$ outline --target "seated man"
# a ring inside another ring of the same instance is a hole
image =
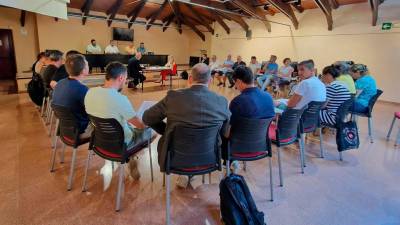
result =
[[[143,69],[140,64],[140,60],[142,57],[142,53],[138,52],[137,52],[134,57],[131,58],[128,62],[128,76],[133,79],[133,89],[136,89],[138,84],[143,82],[147,79],[146,78],[143,74]]]
[[[278,64],[276,64],[277,57],[275,55],[271,55],[270,59],[265,66],[265,68],[264,75],[261,76],[257,78],[257,81],[262,90],[264,91],[274,77],[275,76],[277,76],[278,68]]]
[[[86,86],[79,82],[87,76],[89,70],[88,63],[83,55],[77,54],[79,55],[74,55],[68,58],[67,59],[65,64],[69,77],[59,81],[54,90],[53,95],[52,104],[68,107],[72,112],[75,116],[78,121],[79,125],[80,138],[86,138],[90,137],[92,131],[92,127],[88,126],[89,122],[88,116],[85,109],[84,100],[89,87]]]
[[[106,74],[104,86],[100,87],[91,88],[88,92],[85,99],[85,104],[88,114],[101,118],[115,118],[121,125],[124,132],[125,142],[128,146],[128,150],[132,148],[136,145],[142,143],[151,138],[151,129],[144,129],[145,127],[140,118],[138,118],[128,98],[120,93],[127,79],[127,70],[125,66],[118,62],[111,62],[106,68]],[[107,161],[102,169],[104,175],[105,187],[106,189],[109,185],[112,177],[111,162]],[[141,176],[137,170],[137,160],[130,160],[128,166],[131,178],[137,179]]]
[[[217,81],[218,79],[219,83],[217,86],[219,86],[223,85],[224,88],[226,85],[226,74],[233,71],[232,66],[233,68],[234,62],[232,60],[232,56],[229,54],[223,64],[222,67],[223,68],[218,71]]]
[[[209,90],[208,87],[211,77],[209,67],[205,64],[199,63],[194,66],[189,77],[188,82],[189,88],[178,90],[170,90],[164,99],[143,113],[143,122],[162,135],[158,145],[158,160],[161,172],[165,172],[165,167],[168,145],[168,139],[177,124],[185,124],[190,126],[196,128],[220,124],[222,125],[222,132],[224,132],[230,117],[230,113],[228,109],[228,103],[227,99]],[[187,182],[184,181],[182,176],[179,183],[182,187],[186,187]],[[166,117],[167,123],[163,122]]]
[[[41,74],[43,81],[44,85],[46,88],[50,88],[50,84],[53,77],[56,73],[63,63],[63,54],[61,51],[57,50],[49,50],[48,53],[48,61],[46,65],[47,65]]]
[[[231,101],[229,108],[232,114],[230,121],[231,126],[232,125],[241,118],[262,119],[271,118],[275,116],[273,100],[270,94],[262,91],[254,85],[254,77],[251,71],[248,67],[239,67],[234,70],[233,77],[235,81],[235,87],[242,93]],[[229,134],[227,134],[227,138],[223,138],[222,156],[226,160],[227,152],[227,141],[229,137]],[[234,162],[232,167],[237,168],[238,163]]]
[[[65,67],[65,64],[64,64],[60,66],[56,72],[52,77],[50,84],[51,88],[54,89],[58,82],[63,79],[68,77],[68,74]],[[66,58],[70,57],[71,56],[76,54],[80,54],[79,52],[74,50],[71,50],[66,53]]]
[[[246,64],[243,60],[242,62],[242,58],[239,54],[239,56],[237,56],[237,60],[232,67],[232,70],[234,70],[240,66],[246,66]],[[230,84],[229,88],[232,88],[235,84],[235,83],[232,77],[233,75],[233,71],[229,71],[226,73],[226,77],[228,78]]]
[[[287,104],[289,108],[301,109],[306,106],[312,101],[326,101],[326,87],[315,75],[314,63],[313,60],[307,60],[302,62],[298,66],[298,70],[299,76],[302,81],[298,85],[294,91],[294,95],[290,98]]]

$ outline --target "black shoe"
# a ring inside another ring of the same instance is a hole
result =
[[[216,86],[220,86],[224,84],[221,82]]]

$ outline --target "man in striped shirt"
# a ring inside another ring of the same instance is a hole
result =
[[[351,94],[347,88],[345,83],[335,80],[340,76],[340,72],[333,65],[324,68],[322,78],[323,82],[327,85],[326,89],[327,93],[327,103],[325,107],[320,112],[320,118],[322,123],[332,125],[336,125],[336,116],[338,108],[340,107],[342,103],[351,98]]]

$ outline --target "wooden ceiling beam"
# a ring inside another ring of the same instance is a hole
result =
[[[188,18],[187,20],[186,18],[182,20],[182,22],[192,29],[203,41],[205,41],[205,37],[204,33],[203,33],[194,26],[196,25],[193,25],[189,20],[188,22]]]
[[[332,8],[334,9],[338,9],[340,5],[340,3],[336,0],[329,0],[330,3]]]
[[[81,9],[82,14],[83,12],[82,21],[82,25],[86,25],[85,24],[87,20],[87,16],[88,16],[92,5],[94,1],[95,0],[86,0],[84,4]]]
[[[230,29],[228,25],[227,27],[227,25],[223,20],[222,18],[217,15],[215,15],[216,21],[224,28],[228,35],[229,33],[230,35]]]
[[[267,0],[267,2],[268,2],[282,13],[286,15],[292,22],[296,30],[298,29],[299,23],[292,9],[289,4],[285,3],[281,0]]]
[[[330,31],[333,29],[333,25],[332,10],[331,6],[328,0],[314,0],[314,1],[317,5],[323,12],[324,13],[327,20],[328,28],[329,32]]]
[[[175,20],[178,27],[178,31],[181,35],[182,33],[182,24],[183,18],[180,11],[178,3],[175,1],[168,0],[169,3],[175,16]]]
[[[291,4],[291,6],[295,9],[296,9],[297,12],[302,13],[304,12],[304,8],[300,5],[295,4]]]
[[[22,27],[26,26],[25,25],[26,17],[26,11],[25,10],[21,10],[20,21],[21,28]]]
[[[141,0],[138,5],[131,10],[127,15],[127,17],[131,17],[128,24],[128,28],[132,28],[131,27],[137,18],[142,9],[143,9],[146,2],[146,0]]]
[[[164,0],[163,4],[161,5],[159,9],[152,14],[149,21],[147,22],[146,26],[146,30],[149,30],[152,24],[157,18],[160,14],[165,8],[168,3],[168,0]]]
[[[110,15],[108,19],[107,23],[109,27],[111,26],[112,22],[121,6],[123,2],[123,0],[117,0],[110,9],[107,10],[106,14],[109,15]]]
[[[267,28],[268,32],[271,32],[271,24],[266,20],[266,16],[264,12],[259,8],[256,8],[249,5],[244,2],[245,1],[239,0],[232,0],[230,3],[234,5],[250,15],[251,16],[256,18],[262,21],[266,27],[266,30]]]
[[[163,32],[165,32],[173,20],[174,20],[175,16],[173,13],[172,15],[167,18],[166,19],[166,20],[163,25]]]
[[[372,13],[372,25],[375,26],[377,25],[378,15],[379,9],[379,5],[385,1],[383,0],[369,0],[369,2],[371,7]]]
[[[214,36],[214,29],[207,23],[207,19],[203,17],[196,11],[195,11],[191,5],[186,5],[186,6],[193,15],[195,16],[196,20],[198,20],[200,24],[207,28],[207,30],[213,34]]]

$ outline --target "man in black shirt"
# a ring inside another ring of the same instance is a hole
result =
[[[61,65],[53,76],[50,83],[51,88],[54,89],[58,82],[63,79],[68,77],[69,76],[66,70],[65,65],[64,63],[63,65]],[[78,54],[82,54],[81,53],[75,50],[71,50],[66,53],[66,58],[67,60],[70,56]]]
[[[239,54],[239,56],[237,56],[237,60],[234,64],[232,68],[234,70],[240,66],[246,66],[246,64],[243,60],[242,62],[242,58]],[[233,77],[233,73],[227,73],[227,75],[226,75],[230,83],[229,89],[230,88],[232,88],[235,84],[235,83],[232,77]]]
[[[44,85],[46,88],[50,88],[50,83],[53,77],[56,73],[58,69],[63,63],[63,54],[61,51],[57,50],[49,50],[48,54],[49,54],[47,66],[44,70],[42,74],[41,74]]]
[[[140,59],[142,58],[142,54],[139,52],[137,52],[134,57],[129,60],[128,63],[128,78],[129,76],[132,80],[133,78],[133,89],[136,89],[138,84],[145,81],[146,79],[146,78],[143,74],[143,69],[140,64]]]

